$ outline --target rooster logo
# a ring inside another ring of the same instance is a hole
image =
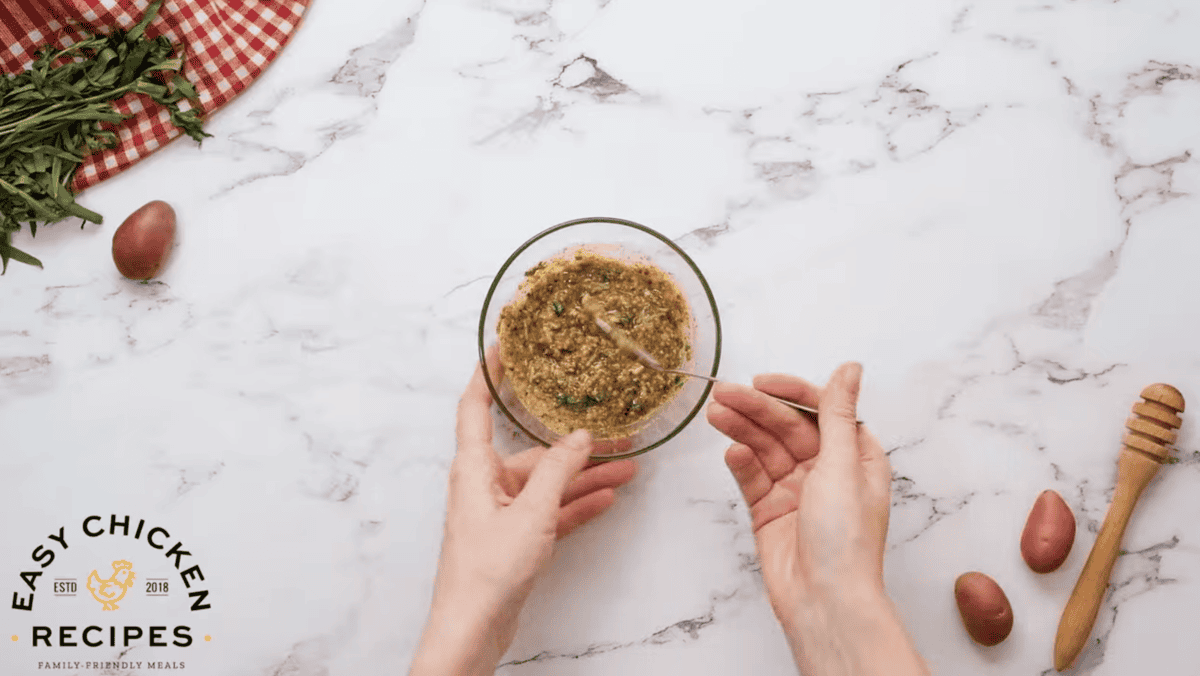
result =
[[[113,574],[106,579],[101,579],[97,571],[93,570],[87,578],[87,587],[93,597],[102,604],[105,611],[118,609],[117,602],[121,600],[132,586],[135,576],[131,563],[124,560],[112,561]]]

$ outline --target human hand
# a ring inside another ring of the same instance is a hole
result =
[[[451,467],[446,526],[429,620],[412,666],[412,675],[492,673],[515,635],[518,615],[533,586],[536,575],[550,559],[555,542],[610,507],[615,498],[614,488],[631,480],[637,470],[632,459],[586,466],[593,445],[587,431],[577,431],[548,448],[536,447],[502,459],[492,445],[491,395],[478,368],[459,403],[457,432],[458,450]],[[498,364],[494,351],[487,363]]]
[[[763,566],[763,575],[777,615],[785,622],[796,616],[799,603],[833,590],[850,590],[864,596],[882,592],[882,562],[888,518],[890,479],[890,466],[876,438],[856,425],[856,403],[861,367],[848,365],[835,372],[823,398],[818,388],[796,377],[765,374],[754,379],[755,388],[728,384],[716,385],[707,418],[714,426],[736,442],[726,451],[726,461],[748,504]],[[764,393],[782,397],[819,409],[822,430],[812,419],[768,398]]]
[[[763,576],[773,610],[783,626],[803,674],[926,673],[884,590],[883,563],[889,511],[891,470],[886,456],[876,437],[855,422],[862,366],[846,363],[834,373],[824,391],[800,379],[779,374],[755,377],[754,388],[728,384],[716,385],[708,412],[709,422],[736,442],[726,451],[726,462],[749,505]],[[764,392],[819,409],[819,423],[767,397]],[[910,655],[913,671],[902,671],[899,655]],[[891,647],[880,656],[881,645]]]

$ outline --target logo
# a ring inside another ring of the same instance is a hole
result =
[[[105,670],[117,667],[131,671],[187,668],[189,654],[214,638],[202,629],[212,604],[205,574],[197,557],[167,527],[128,515],[89,515],[73,524],[58,526],[40,542],[30,543],[31,554],[20,570],[0,571],[11,583],[11,605],[6,618],[12,626],[10,649],[0,654],[0,673],[21,674],[47,669]],[[84,649],[96,661],[62,662],[62,657],[80,658]]]
[[[116,603],[121,600],[132,585],[136,576],[129,561],[119,560],[112,562],[112,574],[109,578],[101,580],[96,570],[92,571],[87,580],[87,587],[94,599],[102,604],[102,609],[106,611],[116,610],[120,607]]]

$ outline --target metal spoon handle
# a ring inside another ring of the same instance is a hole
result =
[[[815,416],[819,413],[816,409],[776,396],[770,394],[766,395],[777,401],[793,408],[799,411]]]
[[[624,331],[611,326],[601,315],[600,311],[594,302],[584,299],[584,306],[592,315],[595,322],[603,332],[621,348],[632,354],[649,367],[659,372],[670,373],[706,380],[715,383],[722,382],[715,378],[673,369],[666,369],[638,344],[627,336]],[[786,399],[767,394],[771,398],[799,411],[806,413],[816,418],[819,412],[815,409]],[[857,423],[861,425],[862,421],[858,419]]]
[[[775,400],[799,411],[811,414],[815,416],[819,413],[816,409],[776,396],[762,393]],[[664,372],[678,374],[701,379],[716,383],[723,382],[718,379],[711,377],[701,375],[677,370],[664,370]]]

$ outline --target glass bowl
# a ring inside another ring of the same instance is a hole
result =
[[[507,378],[494,382],[493,369],[499,371],[498,365],[489,363],[489,347],[498,343],[498,323],[502,308],[514,300],[527,270],[548,259],[571,257],[581,249],[631,264],[650,264],[670,275],[687,302],[690,316],[691,358],[680,370],[716,377],[721,349],[721,329],[717,305],[707,281],[693,260],[678,246],[665,236],[646,226],[618,218],[593,217],[568,221],[551,227],[529,239],[512,253],[498,271],[486,295],[481,313],[478,335],[479,356],[488,387],[500,410],[523,432],[537,443],[548,446],[561,437],[532,415],[521,403]],[[713,383],[695,378],[685,378],[682,388],[672,400],[632,427],[623,439],[597,441],[592,456],[595,460],[614,460],[639,455],[662,445],[682,431],[702,409]]]

